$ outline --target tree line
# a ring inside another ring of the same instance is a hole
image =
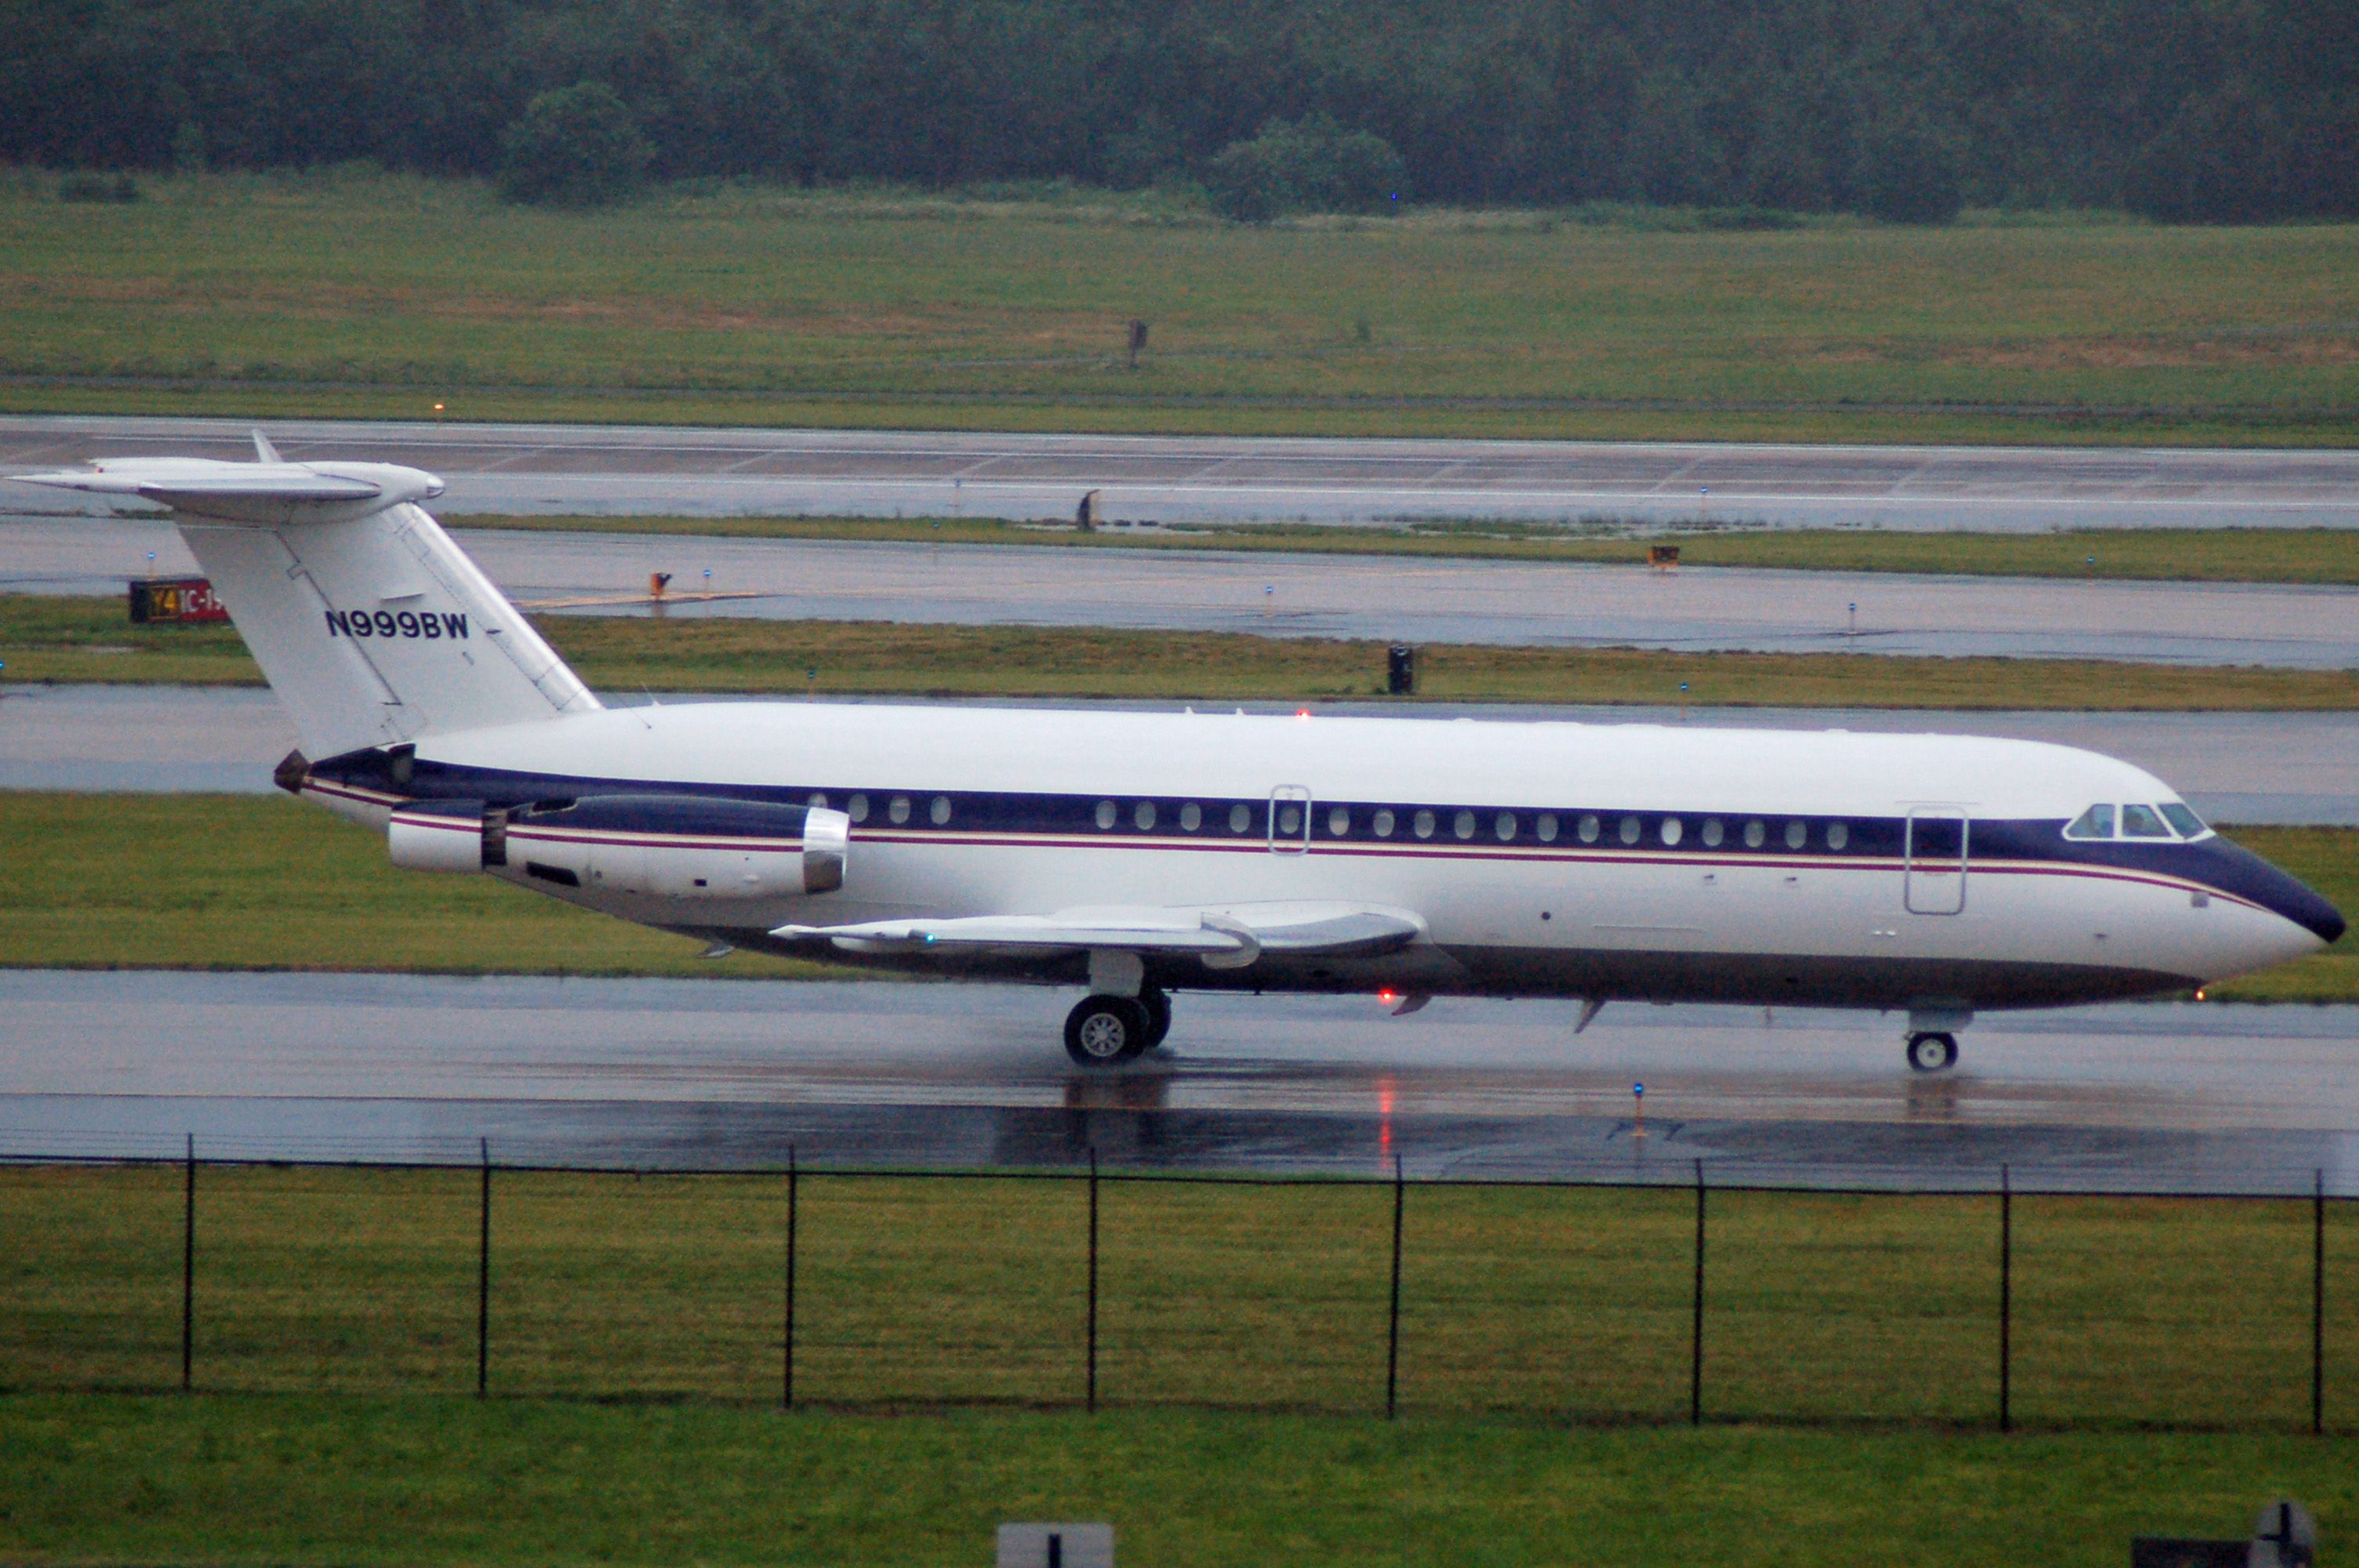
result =
[[[2119,207],[2173,221],[2250,221],[2359,212],[2359,0],[1403,0],[1368,5],[1335,0],[15,0],[0,38],[0,159],[60,168],[274,168],[372,159],[394,168],[475,176],[498,174],[535,100],[592,83],[620,101],[627,161],[656,178],[750,177],[808,183],[874,180],[944,187],[1054,178],[1119,188],[1193,182],[1241,218],[1301,206],[1383,209],[1405,200],[1554,205],[1606,200],[1941,219],[1961,204]]]

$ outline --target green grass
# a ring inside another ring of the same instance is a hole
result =
[[[2310,1200],[2019,1196],[2014,1215],[2013,1415],[2026,1429],[2307,1431],[2310,1414]],[[1691,1374],[1693,1196],[1680,1189],[1414,1184],[1406,1195],[1397,1397],[1406,1415],[1662,1424],[1687,1420]],[[1087,1390],[1087,1182],[995,1175],[889,1176],[804,1172],[797,1194],[795,1400],[836,1411],[1073,1407]],[[1710,1207],[1702,1406],[1710,1420],[1973,1429],[1996,1423],[1999,1210],[1995,1196],[1718,1192]],[[493,1181],[488,1388],[500,1398],[775,1403],[781,1398],[787,1177],[499,1171]],[[1104,1409],[1203,1408],[1369,1417],[1385,1409],[1392,1198],[1384,1184],[1110,1181],[1101,1188],[1096,1396]],[[474,1388],[478,1188],[474,1171],[207,1165],[199,1173],[192,1385],[203,1393],[469,1395]],[[138,1391],[179,1385],[180,1174],[164,1166],[0,1166],[0,1390]],[[2335,1431],[2359,1431],[2359,1205],[2334,1203],[2328,1215],[2327,1407]]]
[[[1006,1519],[1111,1519],[1124,1564],[1471,1565],[1520,1568],[1616,1559],[1719,1568],[1903,1563],[1938,1568],[2026,1563],[2114,1568],[2137,1533],[2244,1538],[2262,1501],[2284,1492],[2311,1507],[2329,1542],[2346,1539],[2359,1512],[2359,1463],[2351,1440],[2144,1434],[2000,1436],[1756,1429],[1568,1430],[1534,1422],[1419,1420],[1402,1422],[1187,1412],[962,1412],[878,1417],[674,1406],[378,1399],[23,1397],[0,1400],[0,1552],[28,1563],[335,1563],[400,1568],[414,1564],[849,1564],[924,1568],[989,1562],[995,1526]]]
[[[450,416],[1179,431],[1933,440],[2141,440],[2341,445],[2353,439],[2359,347],[2346,308],[2359,279],[2352,227],[2169,228],[2096,221],[1920,230],[1827,222],[1778,232],[1675,232],[1567,223],[1549,214],[1428,212],[1399,220],[1227,227],[1147,198],[1015,203],[744,188],[662,193],[625,211],[573,213],[501,207],[481,186],[403,178],[225,176],[151,182],[149,200],[120,208],[62,204],[31,178],[0,184],[0,368],[10,409],[426,416],[439,402]],[[1136,372],[1121,360],[1125,322],[1150,321],[1151,351]]]
[[[715,962],[695,958],[696,943],[575,909],[488,879],[400,871],[389,866],[381,838],[285,796],[0,795],[0,967],[313,969],[696,976],[817,975],[819,967],[741,953]],[[2346,912],[2359,910],[2359,829],[2248,827],[2232,836],[2312,885]],[[2347,940],[2333,949],[2215,989],[2223,1000],[2359,1001],[2359,945]]]
[[[1293,555],[1365,555],[1639,565],[1653,544],[1676,543],[1683,567],[2078,579],[2332,584],[2359,584],[2359,530],[2248,528],[2060,530],[2030,534],[1904,532],[1876,529],[1773,529],[1728,524],[1656,526],[1594,518],[1570,526],[1446,521],[1374,529],[1294,524],[1213,524],[1146,530],[1110,526],[1087,533],[973,518],[733,517],[482,514],[455,520],[465,528],[658,535],[1284,553]]]
[[[1020,696],[1294,700],[1384,696],[1386,643],[1180,632],[817,622],[707,617],[554,616],[535,622],[591,686],[610,691]],[[1419,651],[1419,696],[1431,700],[1609,704],[2088,710],[2347,710],[2359,707],[2359,671],[2147,665],[2066,660],[1717,653],[1423,644]],[[133,627],[120,600],[0,595],[0,658],[9,680],[260,685],[261,676],[231,627]]]

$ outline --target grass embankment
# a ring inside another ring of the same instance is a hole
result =
[[[2017,1196],[2013,1217],[2012,1414],[2025,1428],[2308,1430],[2310,1415],[2310,1201]],[[1690,1385],[1693,1197],[1683,1190],[1416,1184],[1406,1194],[1397,1393],[1404,1413],[1668,1423],[1687,1420]],[[1086,1390],[1087,1182],[985,1176],[805,1175],[799,1184],[794,1387],[799,1404],[864,1410],[1080,1405]],[[1703,1406],[1709,1419],[1992,1427],[1998,1409],[1999,1212],[1995,1197],[1719,1192],[1709,1212]],[[502,1172],[494,1178],[488,1387],[500,1397],[777,1402],[781,1387],[786,1176]],[[1109,1180],[1100,1190],[1097,1392],[1101,1405],[1381,1415],[1386,1384],[1392,1195],[1387,1185]],[[200,1171],[192,1378],[201,1392],[457,1395],[474,1390],[478,1187],[475,1172],[215,1166]],[[162,1167],[0,1167],[0,1387],[19,1390],[168,1390],[179,1383],[180,1172]],[[2359,1205],[2329,1208],[2326,1408],[2337,1432],[2359,1431]]]
[[[743,954],[714,961],[696,959],[694,943],[575,909],[486,879],[397,871],[387,862],[381,838],[285,797],[100,795],[12,793],[0,811],[0,967],[351,969],[477,973],[817,975],[818,967]],[[2359,911],[2359,829],[2254,827],[2233,836],[2318,889],[2347,912]],[[2226,1000],[2359,1000],[2359,947],[2347,941],[2334,950],[2215,989]]]
[[[2135,1534],[2243,1539],[2262,1500],[2290,1494],[2313,1509],[2328,1540],[2345,1538],[2359,1509],[2352,1440],[2136,1434],[2025,1437],[1731,1428],[1602,1431],[1503,1422],[1352,1420],[1180,1412],[777,1415],[735,1408],[385,1399],[0,1397],[0,1552],[40,1563],[334,1563],[399,1568],[445,1563],[539,1568],[554,1563],[956,1566],[989,1561],[996,1524],[1008,1519],[1111,1519],[1125,1564],[1253,1568],[1265,1564],[1527,1568],[1615,1557],[1713,1568],[1904,1563],[1932,1568],[2017,1563],[2116,1568]]]
[[[1089,532],[973,518],[740,517],[476,514],[452,520],[463,528],[709,536],[1353,555],[1641,565],[1651,543],[1677,543],[1684,567],[2046,578],[2346,585],[2359,583],[2359,529],[2090,529],[2024,534],[1906,532],[1877,529],[1767,529],[1723,524],[1670,529],[1601,520],[1568,525],[1462,522],[1418,523],[1397,527],[1343,527],[1297,524],[1208,524],[1169,528],[1104,527]]]
[[[691,615],[669,618],[548,615],[535,622],[592,687],[614,691],[1089,697],[1222,700],[1382,697],[1386,647],[1381,642],[1266,637],[1234,633],[760,620]],[[1936,658],[1421,644],[1419,656],[1419,696],[1433,700],[1571,703],[2008,709],[2344,710],[2359,708],[2359,671],[2173,665],[2038,659]],[[0,658],[9,680],[261,685],[261,675],[231,627],[134,627],[119,600],[0,595]]]
[[[333,175],[159,179],[132,206],[65,205],[33,178],[0,185],[0,362],[12,410],[196,412],[520,418],[1156,431],[1984,441],[2072,439],[2349,444],[2359,352],[2347,306],[2359,279],[2350,225],[2198,229],[2074,219],[1928,229],[1826,222],[1777,232],[1676,232],[1584,224],[1550,212],[1423,212],[1401,219],[1226,226],[1149,195],[1011,202],[766,189],[669,189],[625,210],[583,213],[503,207],[479,184]],[[1122,353],[1129,319],[1150,322],[1150,350],[1135,371]]]

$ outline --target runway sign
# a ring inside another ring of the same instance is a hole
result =
[[[129,620],[135,623],[185,623],[226,622],[230,617],[205,578],[132,579],[128,584]]]

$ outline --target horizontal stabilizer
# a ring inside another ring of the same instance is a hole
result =
[[[1194,955],[1212,968],[1245,968],[1263,956],[1360,957],[1393,952],[1424,935],[1424,923],[1407,912],[1371,906],[1331,903],[1262,905],[1080,908],[1039,915],[1019,914],[890,920],[835,926],[786,925],[771,933],[782,940],[826,939],[848,952],[882,954],[980,948],[1025,949],[1046,953],[1104,950]]]
[[[353,519],[401,503],[428,500],[442,493],[443,482],[429,472],[397,465],[364,463],[228,462],[204,459],[128,458],[98,460],[88,469],[11,476],[17,481],[90,493],[137,497],[193,518],[269,526]]]

